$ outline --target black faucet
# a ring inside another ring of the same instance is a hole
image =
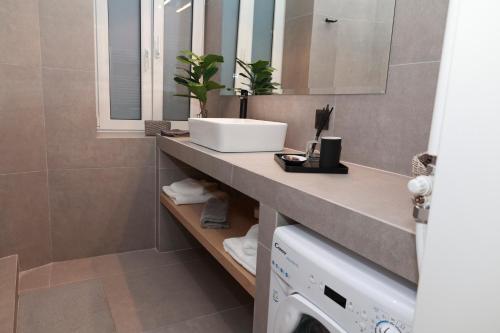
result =
[[[244,119],[247,118],[247,111],[248,95],[248,91],[243,89],[240,92],[240,113],[239,117]]]

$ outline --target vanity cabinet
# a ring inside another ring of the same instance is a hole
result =
[[[233,202],[229,215],[231,230],[212,230],[202,229],[199,223],[202,205],[175,206],[167,197],[160,193],[158,200],[221,264],[255,299],[254,332],[265,332],[269,291],[270,253],[273,233],[276,227],[291,223],[299,223],[348,249],[358,255],[413,283],[419,281],[415,248],[415,225],[411,214],[412,204],[406,188],[409,177],[344,162],[350,169],[349,175],[329,174],[301,174],[284,172],[274,160],[274,153],[221,153],[192,143],[189,138],[170,138],[157,136],[157,154],[164,154],[175,163],[179,163],[216,180],[239,195]],[[256,278],[241,267],[223,250],[222,241],[229,237],[241,237],[257,220],[253,218],[253,208],[258,204],[260,208],[259,221],[259,236]]]

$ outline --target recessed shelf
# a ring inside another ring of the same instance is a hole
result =
[[[161,202],[178,220],[215,258],[242,286],[250,295],[255,296],[256,282],[256,278],[235,261],[223,248],[223,240],[227,238],[244,236],[250,228],[259,221],[253,217],[254,200],[244,197],[232,197],[230,201],[230,206],[228,214],[228,218],[231,226],[229,229],[206,229],[201,227],[200,220],[201,214],[204,204],[180,205],[175,205],[171,199],[166,195],[163,192],[160,197]]]

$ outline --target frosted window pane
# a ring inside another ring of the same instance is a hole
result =
[[[190,0],[172,0],[165,3],[164,18],[164,66],[163,119],[168,120],[177,120],[182,121],[188,119],[190,114],[189,99],[183,97],[173,96],[176,94],[187,94],[187,90],[183,87],[176,85],[173,79],[179,65],[175,57],[183,50],[191,50],[192,28],[192,12],[193,7]]]
[[[141,15],[140,0],[108,0],[108,17],[109,31],[108,35],[109,43],[110,97],[111,119],[128,120],[141,120]]]

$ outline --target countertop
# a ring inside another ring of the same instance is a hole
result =
[[[222,153],[191,143],[189,137],[177,138],[158,137],[157,144],[159,149],[235,189],[273,208],[290,219],[302,224],[400,276],[417,283],[418,277],[415,247],[415,223],[412,217],[412,203],[406,187],[409,177],[345,162],[349,167],[349,175],[290,173],[283,171],[274,160],[274,153]]]

